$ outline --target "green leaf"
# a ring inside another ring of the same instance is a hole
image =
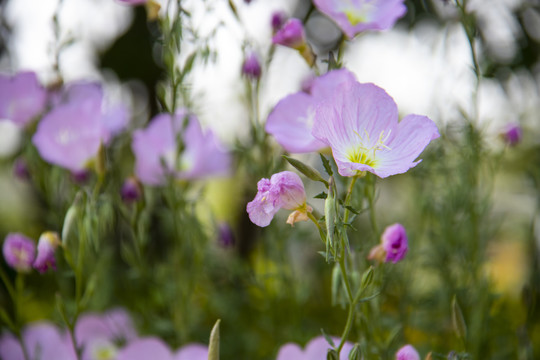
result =
[[[219,360],[219,348],[220,336],[219,329],[220,319],[218,319],[215,324],[211,332],[210,337],[209,345],[208,360]]]
[[[331,337],[325,332],[323,328],[321,328],[321,332],[323,336],[328,343],[332,348],[335,348],[335,345]]]
[[[455,296],[454,296],[452,300],[452,321],[454,329],[459,339],[465,340],[467,332],[467,329],[463,314]]]
[[[336,351],[332,349],[328,349],[327,356],[327,360],[339,360],[339,357]]]
[[[327,194],[326,192],[322,192],[314,196],[314,198],[319,199],[326,199],[328,195]]]
[[[312,180],[322,182],[327,187],[329,186],[328,182],[324,179],[318,171],[312,167],[298,160],[285,155],[283,155],[283,158],[289,162],[290,164],[307,177]]]
[[[373,279],[373,268],[371,265],[370,268],[367,269],[362,276],[361,287],[363,291],[366,288],[372,283]]]
[[[333,175],[333,172],[329,161],[324,155],[320,154],[320,157],[323,163],[324,168],[328,175],[331,176]]]

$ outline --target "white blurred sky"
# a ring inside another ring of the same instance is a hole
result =
[[[458,116],[460,110],[471,111],[471,95],[474,85],[469,48],[462,30],[457,23],[444,27],[427,21],[422,23],[411,32],[398,27],[386,32],[365,34],[348,43],[344,59],[345,65],[356,74],[360,82],[372,82],[384,88],[397,102],[402,115],[413,113],[427,115],[440,124],[450,121]],[[225,0],[191,0],[184,3],[192,12],[193,24],[204,33],[223,22],[211,44],[219,54],[216,64],[196,67],[188,80],[192,86],[196,110],[203,123],[217,131],[226,142],[245,133],[248,121],[244,93],[244,84],[240,77],[240,68],[243,57],[242,45],[247,44],[262,55],[266,54],[271,43],[270,13],[275,10],[282,10],[290,14],[294,10],[295,0],[253,0],[249,6],[237,0],[241,24],[233,17]],[[105,49],[130,26],[133,16],[133,9],[113,0],[64,0],[60,13],[61,39],[74,38],[75,43],[62,52],[60,65],[65,81],[86,79],[111,81],[111,76],[104,76],[96,61],[98,52]],[[4,8],[7,21],[13,31],[9,42],[10,57],[0,60],[0,72],[35,70],[44,84],[53,80],[52,66],[55,40],[51,21],[59,0],[9,0]],[[505,122],[524,120],[539,108],[537,79],[524,70],[511,75],[509,83],[504,87],[493,81],[484,81],[480,90],[480,116],[488,131],[494,134]],[[503,61],[515,53],[515,40],[519,35],[516,20],[512,13],[524,1],[520,0],[474,0],[471,5],[478,11],[480,22],[490,34],[485,49]],[[311,72],[298,54],[290,49],[278,47],[269,68],[265,68],[261,86],[261,117],[264,119],[275,103],[284,96],[299,90],[301,83]],[[0,136],[6,141],[0,141],[0,153],[6,153],[16,140],[15,130],[0,121]],[[433,0],[441,16],[451,18],[455,15],[452,7]],[[534,22],[540,15],[530,8],[525,18],[531,23],[531,34],[539,28]],[[179,61],[180,65],[196,44],[185,43]],[[325,65],[320,63],[320,69],[326,69]]]

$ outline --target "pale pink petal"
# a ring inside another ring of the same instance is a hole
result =
[[[141,338],[130,343],[118,352],[116,360],[150,360],[148,359],[157,360],[174,360],[173,354],[167,345],[161,339],[150,337],[146,338]]]
[[[201,344],[197,344],[193,343],[194,344],[188,344],[183,346],[177,353],[174,359],[177,360],[208,360],[208,350],[207,346]]]

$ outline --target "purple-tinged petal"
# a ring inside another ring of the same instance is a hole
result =
[[[75,327],[75,333],[78,344],[82,346],[97,339],[116,341],[122,341],[135,339],[137,335],[131,318],[125,310],[119,309],[114,309],[103,314],[87,313],[80,317]]]
[[[5,360],[25,360],[23,352],[20,344],[18,340],[15,336],[8,332],[4,332],[0,338],[0,359]]]
[[[242,65],[242,74],[248,78],[254,80],[258,80],[261,76],[262,71],[260,61],[256,53],[254,52],[250,52],[246,56]]]
[[[272,175],[270,181],[273,187],[270,191],[274,192],[279,199],[277,205],[282,208],[289,210],[294,210],[304,205],[306,201],[306,196],[303,182],[297,174],[289,171],[285,171]]]
[[[67,342],[61,331],[54,325],[48,322],[38,322],[27,327],[23,332],[23,337],[27,351],[28,351],[30,358],[35,359],[38,353],[41,359],[70,360],[75,360],[76,358],[71,342]]]
[[[36,251],[34,241],[19,233],[9,233],[5,239],[2,248],[5,261],[9,266],[18,271],[27,272],[31,270],[34,260]]]
[[[181,347],[174,358],[176,360],[208,360],[208,350],[207,346],[201,344],[191,343],[193,344],[188,344]]]
[[[314,0],[315,6],[323,13],[333,20],[342,30],[346,34],[348,38],[352,38],[361,32],[372,30],[385,30],[391,28],[399,18],[403,16],[407,10],[405,5],[403,4],[404,0],[357,0],[353,1],[347,0]]]
[[[299,92],[288,96],[278,102],[268,117],[265,127],[266,132],[272,135],[281,146],[287,151],[293,153],[301,153],[317,151],[326,147],[325,143],[318,140],[311,135],[311,130],[313,126],[313,121],[315,110],[316,100],[311,96],[303,92]]]
[[[342,91],[357,82],[356,76],[346,68],[339,69],[330,71],[314,79],[310,89],[310,93],[319,100],[322,100],[333,97],[336,91]]]
[[[104,111],[101,117],[102,135],[102,139],[104,144],[108,144],[113,137],[121,133],[127,126],[129,122],[129,111],[124,104],[117,104],[112,106]]]
[[[518,123],[511,123],[506,125],[501,133],[502,139],[510,146],[515,146],[521,141],[522,137],[522,129],[520,124]]]
[[[45,89],[39,84],[36,74],[32,72],[23,72],[11,77],[6,75],[0,74],[0,119],[6,119],[10,120],[20,127],[24,127],[28,124],[45,109],[47,94]]]
[[[146,360],[150,359],[161,360],[174,360],[173,354],[167,345],[160,339],[151,337],[147,337],[132,341],[126,346],[118,352],[116,360]]]
[[[275,33],[282,27],[287,19],[287,14],[282,11],[274,11],[276,12],[272,13],[271,20],[271,26],[274,34]]]
[[[327,351],[332,348],[323,336],[318,336],[307,343],[304,350],[302,351],[301,347],[293,343],[288,343],[282,346],[280,349],[276,360],[325,360],[327,357]],[[348,359],[348,355],[354,345],[349,342],[345,342],[340,354],[340,360],[344,360]],[[340,338],[331,337],[335,344],[340,342]]]
[[[420,356],[416,350],[412,345],[405,345],[397,351],[396,356],[396,360],[420,360]]]
[[[434,122],[425,116],[415,115],[408,115],[399,123],[394,133],[390,135],[387,143],[388,149],[383,149],[377,154],[378,162],[377,167],[373,172],[378,176],[382,178],[392,175],[404,173],[418,164],[421,160],[415,161],[420,154],[430,142],[440,136],[437,128]]]

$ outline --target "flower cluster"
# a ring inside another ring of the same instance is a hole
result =
[[[57,248],[61,243],[57,233],[47,231],[43,233],[39,239],[37,247],[37,257],[36,254],[36,247],[33,240],[20,233],[11,233],[6,236],[3,243],[3,255],[6,262],[13,269],[20,272],[29,272],[32,267],[42,273],[50,269],[56,270],[55,252]]]

